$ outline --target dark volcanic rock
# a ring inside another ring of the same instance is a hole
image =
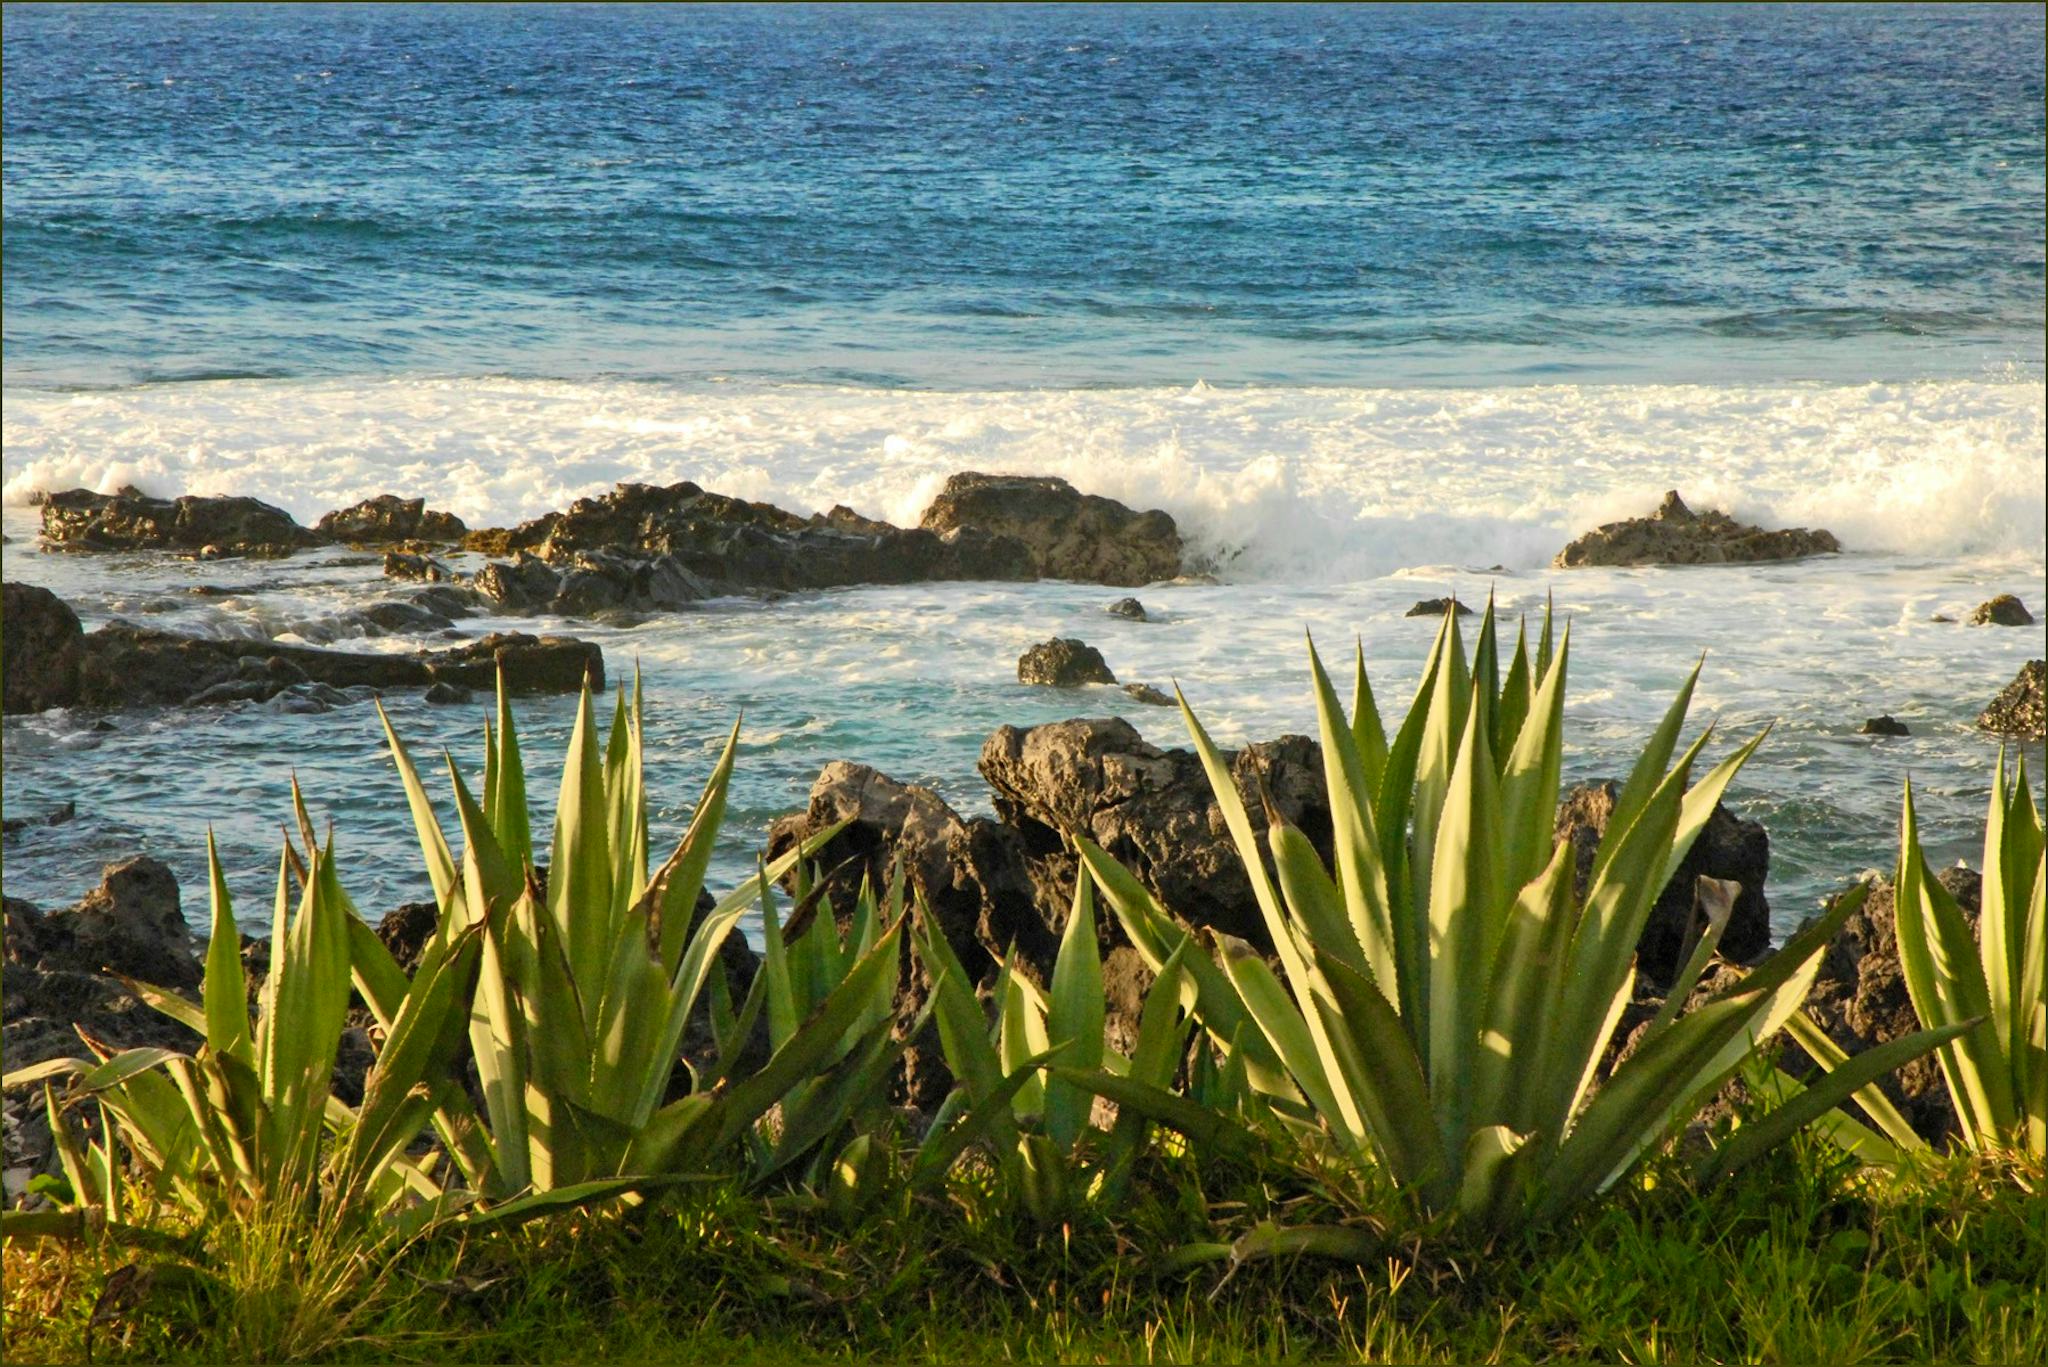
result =
[[[428,555],[405,551],[392,550],[385,553],[382,573],[387,577],[403,581],[426,583],[442,583],[454,581],[458,576],[446,566]]]
[[[1859,734],[1892,737],[1906,736],[1911,734],[1907,726],[1888,714],[1867,718],[1859,729]]]
[[[503,534],[472,537],[465,544],[494,553],[528,551],[549,564],[569,565],[577,552],[635,552],[672,557],[710,593],[779,591],[970,578],[1031,578],[1029,557],[1021,544],[971,528],[954,537],[872,521],[841,507],[808,519],[764,503],[752,503],[709,492],[687,481],[666,488],[626,483],[601,498],[579,500],[564,512],[548,514]]]
[[[7,714],[34,712],[67,705],[76,693],[83,634],[81,625],[73,610],[45,588],[10,582],[4,584],[4,600],[0,600],[0,705]]]
[[[1447,610],[1454,610],[1457,616],[1463,617],[1473,615],[1473,610],[1455,598],[1434,598],[1417,601],[1403,616],[1407,617],[1442,617]]]
[[[1742,888],[1719,945],[1720,956],[1737,963],[1750,963],[1768,950],[1770,939],[1769,906],[1765,893],[1769,862],[1769,838],[1762,825],[1739,818],[1718,803],[1694,844],[1654,903],[1637,946],[1639,970],[1648,982],[1660,988],[1672,982],[1681,966],[1680,955],[1696,928],[1695,879],[1703,876],[1736,882]],[[1564,795],[1556,818],[1555,838],[1573,842],[1577,864],[1576,887],[1582,899],[1588,890],[1593,859],[1620,792],[1616,783],[1604,782],[1574,786]]]
[[[1019,660],[1017,669],[1019,682],[1029,685],[1073,687],[1089,684],[1115,684],[1117,680],[1098,650],[1074,638],[1055,638],[1029,648]]]
[[[1105,610],[1108,615],[1139,622],[1145,622],[1150,620],[1148,612],[1142,603],[1134,597],[1125,597],[1109,605]]]
[[[1739,523],[1718,510],[1694,514],[1672,490],[1652,516],[1606,524],[1568,544],[1553,560],[1556,567],[1723,564],[1786,560],[1841,551],[1840,542],[1828,531],[1802,528],[1769,531]]]
[[[76,817],[76,802],[66,801],[43,813],[32,816],[10,816],[0,821],[0,832],[11,835],[30,829],[63,825]]]
[[[80,549],[163,549],[222,555],[281,555],[320,542],[320,536],[298,525],[287,512],[252,498],[184,496],[173,500],[153,498],[129,487],[105,496],[80,489],[48,494],[42,501],[43,539],[49,544]]]
[[[316,533],[333,540],[366,545],[413,541],[456,542],[468,531],[462,521],[452,514],[426,509],[424,498],[405,499],[386,493],[325,515],[316,523]]]
[[[1912,1033],[1921,1028],[1907,992],[1898,956],[1893,887],[1881,879],[1824,952],[1818,975],[1806,1001],[1806,1010],[1837,1045],[1852,1055]],[[1927,1054],[1880,1078],[1878,1085],[1918,1133],[1935,1143],[1958,1127],[1954,1108],[1936,1056]],[[1981,880],[1976,872],[1956,866],[1936,876],[1956,898],[1973,930],[1979,913]],[[1791,1045],[1781,1050],[1781,1065],[1799,1077],[1814,1068],[1801,1049]]]
[[[2048,736],[2048,662],[2033,659],[2024,665],[2014,679],[1980,714],[1976,723],[1981,729],[2038,741]]]
[[[1128,683],[1121,686],[1124,692],[1139,702],[1149,705],[1173,707],[1177,705],[1175,699],[1170,695],[1152,685],[1141,683]]]
[[[1263,945],[1267,938],[1250,886],[1198,758],[1191,750],[1163,750],[1146,742],[1128,722],[1114,718],[1073,720],[1027,729],[1003,726],[985,742],[978,766],[994,792],[994,806],[1005,824],[1021,832],[1028,853],[1063,865],[1050,877],[1037,880],[1072,895],[1066,837],[1084,835],[1122,862],[1180,918],[1195,926],[1212,926]],[[1319,747],[1305,737],[1288,736],[1227,755],[1241,796],[1253,813],[1261,811],[1261,780],[1277,811],[1329,856],[1330,821]]]
[[[1172,518],[1161,510],[1138,512],[1108,498],[1081,494],[1063,479],[965,472],[952,476],[922,517],[920,526],[940,532],[969,527],[1016,539],[1028,549],[1030,567],[1037,576],[1118,585],[1137,585],[1173,578],[1181,573],[1182,541]]]
[[[441,681],[468,688],[494,687],[500,666],[514,692],[565,692],[579,689],[587,675],[598,689],[604,680],[601,650],[596,645],[571,638],[499,633],[448,649],[400,654],[351,653],[247,639],[204,638],[150,630],[117,621],[83,637],[76,692],[63,704],[107,708],[135,705],[261,701],[296,688],[424,688]],[[346,696],[316,692],[310,695],[331,705]]]
[[[1969,625],[2029,626],[2033,624],[2035,619],[2019,598],[2011,594],[2000,594],[1981,604],[1970,614]]]

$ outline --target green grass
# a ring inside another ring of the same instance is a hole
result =
[[[2048,1361],[2048,1189],[2039,1163],[1962,1155],[1928,1160],[1902,1175],[1872,1176],[1816,1141],[1801,1140],[1715,1191],[1695,1189],[1675,1159],[1651,1164],[1643,1182],[1551,1229],[1474,1242],[1388,1207],[1383,1255],[1364,1267],[1289,1258],[1163,1272],[1158,1255],[1191,1243],[1230,1239],[1263,1218],[1298,1224],[1335,1215],[1306,1196],[1282,1200],[1261,1175],[1156,1156],[1116,1214],[1047,1230],[1020,1223],[969,1178],[940,1198],[905,1199],[852,1225],[716,1183],[649,1203],[388,1250],[336,1247],[313,1232],[231,1225],[204,1231],[203,1274],[160,1262],[146,1293],[106,1310],[90,1332],[93,1361],[736,1361],[1863,1361]],[[95,1301],[132,1255],[112,1244],[10,1244],[5,1253],[5,1360],[85,1361]]]

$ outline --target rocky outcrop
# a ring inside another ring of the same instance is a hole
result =
[[[1108,615],[1136,622],[1146,622],[1150,620],[1149,613],[1140,600],[1134,597],[1125,597],[1110,604],[1105,610]]]
[[[359,545],[380,545],[398,542],[458,542],[468,531],[461,519],[449,513],[426,509],[424,498],[404,499],[392,494],[384,494],[326,514],[316,523],[315,534],[330,540]]]
[[[1027,549],[1031,572],[1039,577],[1131,586],[1175,578],[1182,572],[1182,542],[1173,518],[1161,510],[1137,512],[1109,498],[1081,494],[1063,479],[965,472],[952,476],[921,518],[921,527],[943,533],[974,529],[1019,542]]]
[[[1737,817],[1718,803],[1685,859],[1679,865],[1653,905],[1637,946],[1638,970],[1647,983],[1660,989],[1675,980],[1686,948],[1705,925],[1696,905],[1696,880],[1702,876],[1729,881],[1741,887],[1717,951],[1721,957],[1740,964],[1753,962],[1770,948],[1770,912],[1765,890],[1769,866],[1769,838],[1762,825]],[[1574,786],[1563,796],[1556,819],[1555,838],[1572,842],[1576,860],[1575,884],[1581,899],[1588,893],[1593,861],[1620,792],[1617,784],[1608,781]]]
[[[1720,511],[1692,512],[1675,491],[1670,491],[1652,516],[1606,524],[1568,544],[1553,560],[1556,567],[1728,564],[1787,560],[1841,551],[1840,542],[1826,530],[1800,528],[1772,530],[1741,524]]]
[[[715,590],[674,555],[604,550],[578,550],[563,553],[561,565],[554,565],[527,551],[519,551],[512,560],[489,563],[469,581],[477,597],[499,612],[519,614],[544,612],[572,616],[597,616],[627,612],[668,611],[683,608],[712,596]]]
[[[1403,616],[1407,617],[1431,617],[1440,618],[1448,611],[1454,611],[1457,616],[1464,617],[1473,615],[1473,610],[1455,598],[1434,598],[1417,601]]]
[[[2021,600],[2013,594],[1998,594],[1975,608],[1968,619],[1970,625],[2028,626],[2034,623],[2034,617]]]
[[[453,581],[459,577],[448,566],[426,554],[392,549],[384,554],[383,572],[386,577],[405,582],[428,583],[444,583]]]
[[[604,552],[668,556],[715,593],[749,593],[957,579],[1022,579],[1031,577],[1029,558],[1021,543],[971,527],[948,533],[899,528],[863,517],[842,506],[809,519],[765,503],[741,501],[686,482],[664,487],[624,483],[604,497],[580,499],[563,512],[552,513],[504,533],[470,537],[464,544],[499,555],[525,551],[552,565],[571,566],[579,553]]]
[[[1805,1008],[1834,1042],[1851,1055],[1918,1031],[1921,1027],[1907,992],[1899,960],[1892,885],[1880,878],[1824,954]],[[1956,1113],[1936,1056],[1927,1053],[1880,1079],[1878,1085],[1916,1131],[1933,1143],[1957,1130]],[[1960,865],[1936,876],[1955,897],[1973,930],[1980,910],[1981,877]],[[1793,1044],[1781,1050],[1780,1064],[1796,1076],[1807,1076],[1815,1067],[1802,1050]]]
[[[1981,729],[2024,739],[2040,740],[2048,736],[2048,661],[2032,660],[2024,665],[2011,683],[1980,713],[1976,723]]]
[[[600,689],[604,681],[602,654],[596,645],[571,638],[499,633],[447,649],[388,654],[343,652],[246,638],[209,638],[152,630],[116,620],[89,634],[30,629],[38,622],[59,621],[46,600],[10,587],[5,647],[6,709],[9,713],[55,707],[112,708],[135,705],[206,704],[289,700],[278,710],[317,710],[351,700],[348,689],[426,688],[440,681],[466,688],[493,688],[500,669],[515,692],[576,691],[587,678]],[[18,639],[13,611],[17,598],[25,604]]]
[[[42,537],[47,544],[65,548],[100,550],[173,550],[211,558],[217,556],[279,556],[320,542],[321,536],[299,525],[286,511],[252,498],[240,496],[156,498],[126,486],[111,496],[78,489],[44,495],[42,502]]]
[[[1887,713],[1865,719],[1859,730],[1858,734],[1887,737],[1901,737],[1911,735],[1910,728]]]
[[[83,629],[74,611],[48,590],[36,586],[7,582],[0,600],[0,704],[7,714],[34,712],[65,705],[76,695]]]
[[[1118,681],[1098,650],[1075,638],[1055,638],[1030,647],[1018,661],[1017,674],[1020,683],[1039,686],[1076,687],[1091,684],[1114,684]]]

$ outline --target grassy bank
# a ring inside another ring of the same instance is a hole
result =
[[[1947,1360],[2008,1363],[2048,1361],[2048,1207],[2040,1164],[1962,1155],[1921,1161],[1902,1173],[1877,1176],[1815,1139],[1790,1145],[1734,1182],[1703,1192],[1669,1159],[1650,1165],[1626,1192],[1552,1228],[1479,1242],[1424,1225],[1392,1202],[1378,1217],[1382,1254],[1368,1264],[1298,1256],[1175,1267],[1174,1251],[1235,1239],[1265,1217],[1300,1223],[1329,1213],[1278,1175],[1150,1154],[1130,1200],[1113,1216],[1045,1230],[1019,1220],[964,1173],[940,1196],[899,1201],[852,1225],[713,1182],[645,1203],[465,1238],[448,1234],[381,1252],[293,1230],[226,1223],[194,1234],[188,1258],[100,1242],[13,1242],[5,1252],[5,1356],[10,1362],[275,1360],[464,1362],[869,1360],[1820,1361]]]

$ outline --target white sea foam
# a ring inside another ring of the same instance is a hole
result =
[[[962,468],[1060,474],[1084,490],[1174,512],[1196,547],[1232,579],[1338,582],[1424,565],[1539,567],[1567,537],[1598,522],[1647,510],[1665,487],[1768,525],[1827,525],[1853,550],[1939,556],[1990,554],[2038,561],[2048,540],[2043,385],[2026,379],[1827,386],[1544,386],[1486,389],[1211,388],[960,392],[474,379],[369,381],[216,381],[98,391],[8,390],[4,401],[5,499],[19,504],[40,488],[138,486],[155,494],[245,492],[283,505],[303,520],[375,492],[418,494],[478,525],[512,523],[625,481],[693,480],[723,492],[814,511],[836,504],[912,524],[947,475]]]

